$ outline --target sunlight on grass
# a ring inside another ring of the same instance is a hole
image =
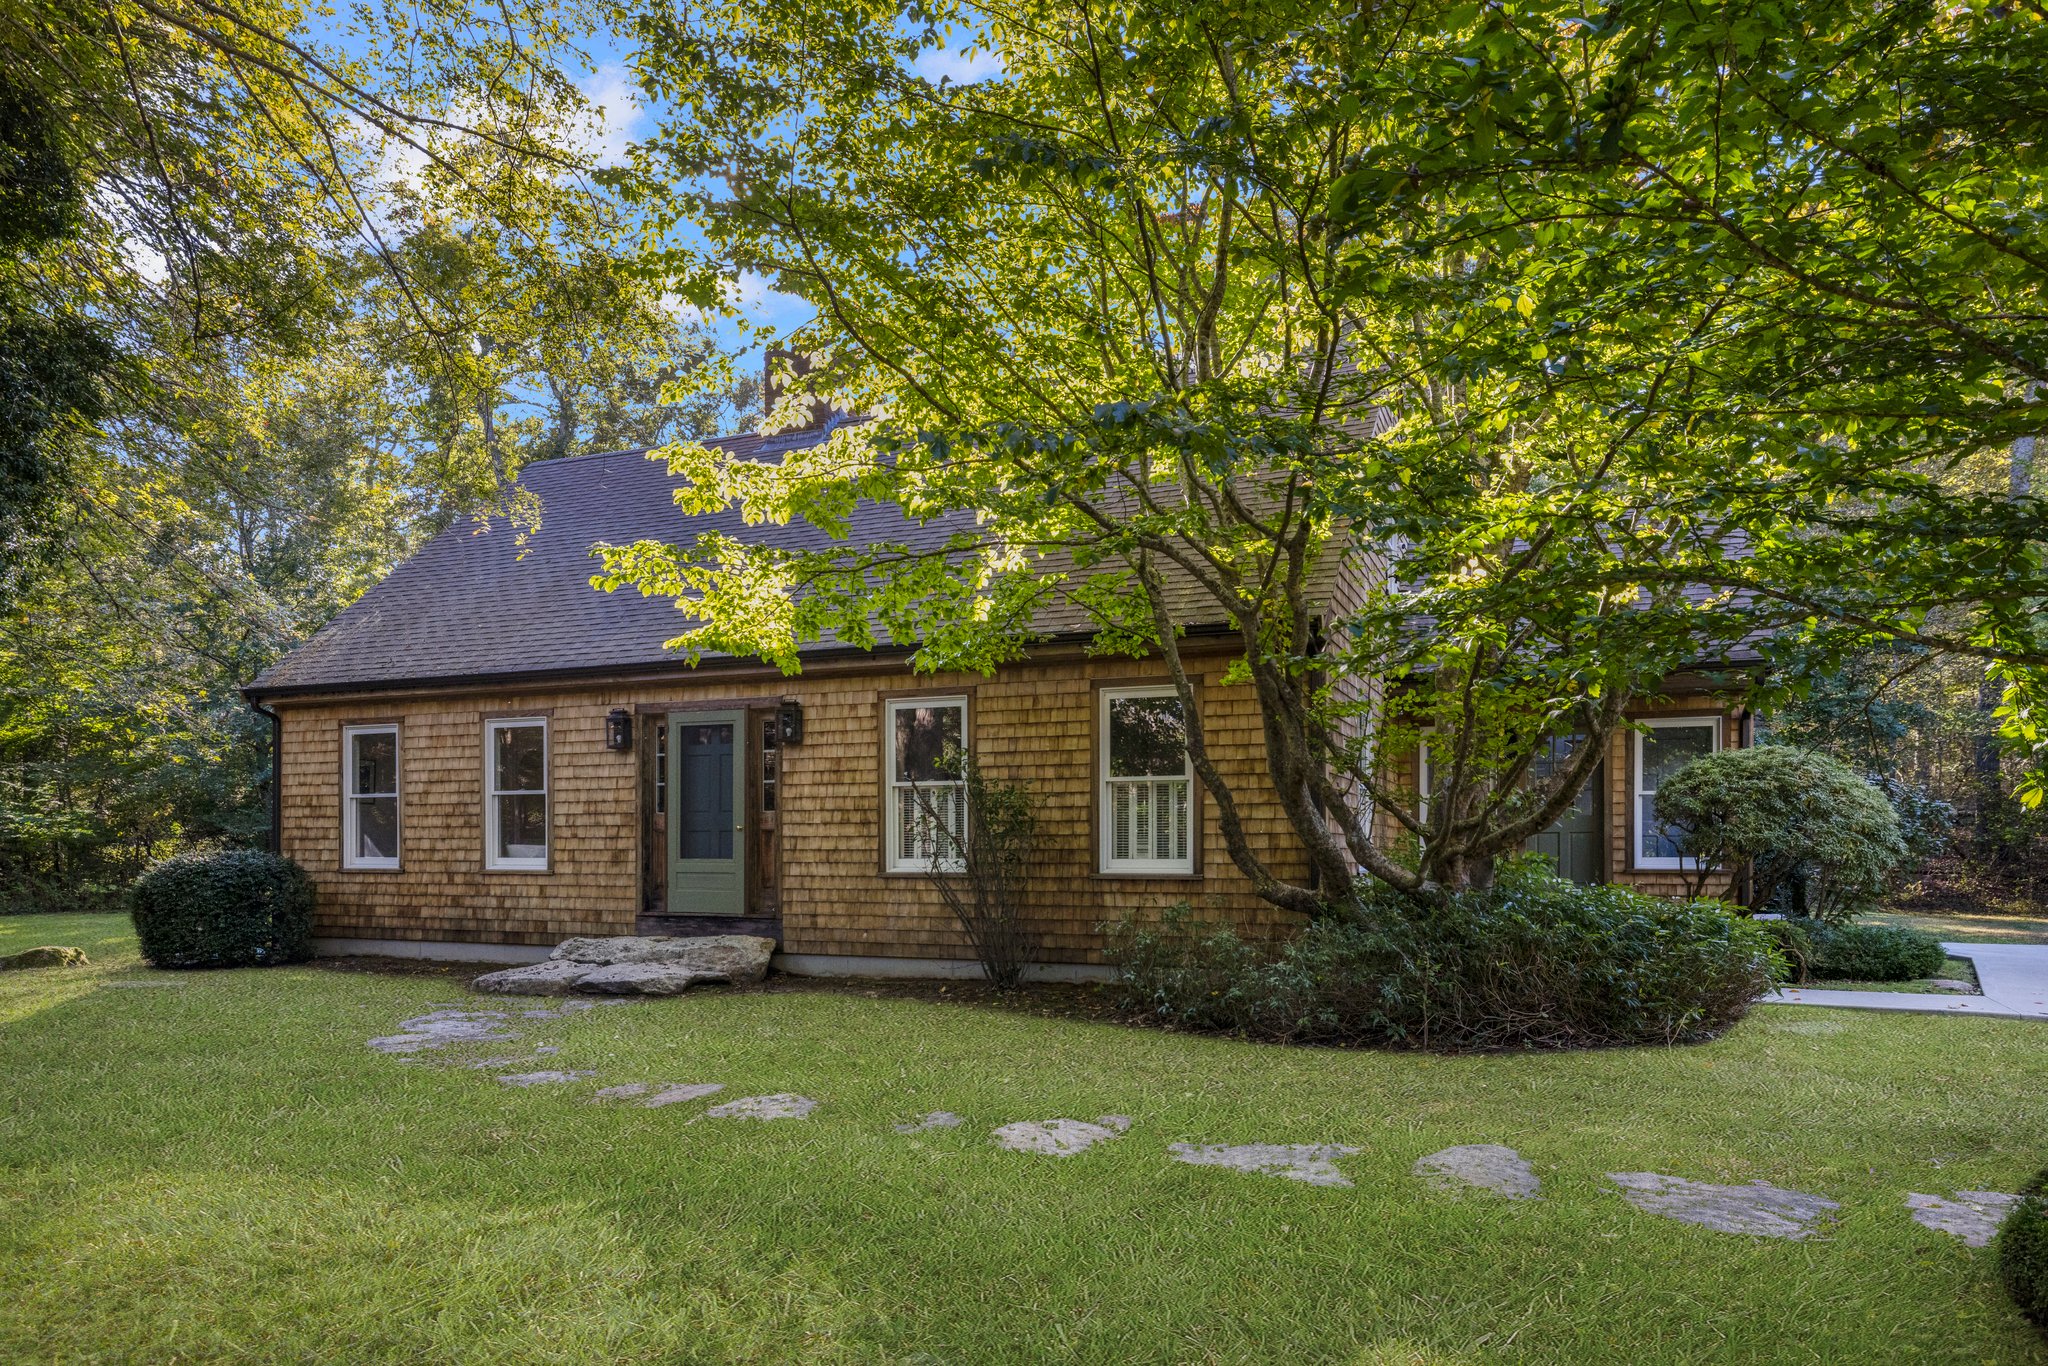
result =
[[[1905,1192],[2015,1188],[2048,1158],[2048,1105],[2038,1084],[2042,1031],[2028,1022],[1764,1009],[1716,1044],[1692,1048],[1459,1057],[1278,1048],[843,992],[717,992],[530,1022],[492,1051],[599,1074],[580,1086],[516,1091],[467,1066],[483,1048],[402,1062],[363,1045],[431,1005],[465,999],[449,981],[291,968],[180,975],[183,988],[82,991],[57,1001],[37,982],[0,978],[0,1012],[45,999],[0,1032],[0,1267],[0,1358],[580,1361],[1270,1362],[1418,1363],[1871,1360],[2029,1362],[2039,1355],[1997,1284],[1993,1257],[1911,1223]],[[1638,1213],[1603,1178],[1640,1169],[1732,1184],[1758,1178],[1841,1201],[1840,1222],[1809,1243],[1754,1241]],[[1352,1143],[1344,1190],[1176,1164],[1165,1150],[1175,1142]],[[1544,1178],[1542,1201],[1437,1195],[1409,1174],[1422,1154],[1478,1141],[1516,1146]],[[810,1120],[757,1123],[700,1118],[703,1105],[591,1104],[597,1085],[721,1081],[729,1097],[793,1090],[821,1102]],[[1008,1121],[1129,1114],[1130,1133],[1065,1160],[999,1151],[989,1130]],[[935,1108],[965,1115],[963,1127],[903,1137],[893,1126]]]
[[[1914,914],[1902,912],[1875,913],[1862,917],[1859,922],[1903,926],[1931,933],[1946,941],[1965,942],[2048,943],[2048,917],[1989,911],[1964,914]]]
[[[87,914],[51,914],[0,917],[0,956],[43,945],[69,946],[85,950],[91,966],[78,968],[16,970],[5,974],[6,991],[0,993],[0,1028],[92,992],[111,976],[147,971],[141,961],[131,922],[125,915]]]

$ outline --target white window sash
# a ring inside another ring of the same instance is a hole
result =
[[[883,742],[888,798],[884,814],[886,867],[891,873],[960,871],[965,865],[961,854],[966,840],[966,785],[964,781],[911,782],[903,779],[896,769],[896,718],[901,712],[952,708],[959,712],[962,749],[970,744],[968,699],[958,695],[893,699],[886,705]],[[940,822],[945,824],[951,839],[941,838]]]
[[[1698,870],[1698,860],[1681,855],[1650,855],[1645,853],[1647,826],[1645,811],[1653,809],[1653,799],[1658,789],[1644,787],[1644,762],[1647,734],[1640,732],[1635,736],[1631,777],[1631,843],[1632,867],[1643,870]],[[1645,723],[1650,730],[1704,728],[1710,731],[1710,753],[1718,753],[1722,745],[1722,719],[1718,717],[1648,718]]]
[[[1100,834],[1099,869],[1106,873],[1192,874],[1195,842],[1192,766],[1184,750],[1182,772],[1178,775],[1118,777],[1111,774],[1111,714],[1114,701],[1163,697],[1178,698],[1177,688],[1169,685],[1101,690],[1098,706],[1098,771],[1102,777],[1098,799]]]
[[[346,870],[394,870],[400,867],[403,848],[402,781],[402,759],[399,727],[395,725],[364,725],[343,727],[341,748],[342,830],[341,864]],[[358,738],[389,734],[393,742],[393,786],[390,792],[362,792],[355,787],[357,773],[356,744]],[[389,800],[393,803],[395,833],[398,852],[387,858],[362,857],[358,853],[360,826],[359,814],[361,803],[368,800]]]
[[[489,871],[549,871],[552,850],[552,807],[549,784],[551,761],[551,736],[547,717],[493,718],[486,721],[484,732],[484,860]],[[496,744],[499,733],[506,730],[540,729],[542,749],[541,786],[535,789],[506,789],[497,786]],[[499,853],[501,828],[500,797],[537,796],[542,799],[543,815],[541,852],[537,855],[506,856]]]

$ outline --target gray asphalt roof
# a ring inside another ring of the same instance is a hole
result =
[[[812,548],[831,544],[823,532],[805,523],[747,527],[737,510],[691,518],[672,505],[677,481],[642,449],[536,462],[524,467],[519,483],[541,500],[541,528],[520,545],[516,528],[502,518],[458,523],[436,536],[328,624],[249,685],[252,693],[670,664],[679,660],[662,646],[693,623],[671,600],[628,589],[606,594],[591,587],[593,544],[653,539],[682,542],[703,531],[743,532],[756,543]],[[869,504],[855,511],[851,536],[860,541],[941,542],[951,527],[910,523],[893,507]],[[741,456],[767,458],[816,444],[824,434],[810,431],[767,438],[745,435],[715,442]]]
[[[673,667],[683,660],[662,646],[695,624],[672,600],[627,589],[607,593],[591,588],[593,545],[651,539],[682,543],[710,530],[730,533],[754,544],[817,550],[834,542],[809,523],[747,525],[737,508],[695,517],[678,511],[671,497],[680,483],[642,449],[535,462],[523,468],[519,484],[541,500],[541,527],[521,545],[517,528],[502,518],[464,521],[440,533],[318,632],[247,686],[251,696],[265,696],[538,674]],[[891,505],[863,503],[852,514],[847,538],[856,545],[889,542],[935,548],[956,530],[972,527],[971,513],[916,524]],[[712,442],[743,458],[772,459],[823,441],[825,432],[813,430],[765,438],[746,434]],[[1050,638],[1087,632],[1091,623],[1071,600],[1050,601],[1034,618],[1033,629]],[[1173,585],[1186,593],[1175,618],[1186,626],[1213,626],[1217,611],[1187,584]],[[830,638],[805,650],[814,655],[848,648]]]

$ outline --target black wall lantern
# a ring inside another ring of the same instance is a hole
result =
[[[607,714],[605,726],[606,748],[613,751],[628,751],[632,745],[632,718],[630,713],[622,708],[615,708]]]
[[[779,735],[780,743],[785,746],[802,744],[803,738],[803,714],[800,704],[792,702],[782,703],[779,709]]]

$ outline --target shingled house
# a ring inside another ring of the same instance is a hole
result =
[[[542,528],[522,545],[505,523],[448,529],[244,691],[275,718],[277,843],[316,879],[322,950],[514,961],[538,958],[568,935],[756,932],[779,940],[785,970],[815,973],[976,973],[967,944],[924,873],[934,853],[914,816],[910,784],[949,801],[937,758],[946,744],[965,744],[989,773],[1028,777],[1042,800],[1041,862],[1029,894],[1050,977],[1100,974],[1100,926],[1128,910],[1188,901],[1206,915],[1271,926],[1287,918],[1256,898],[1223,849],[1210,806],[1186,762],[1143,742],[1180,714],[1161,663],[1088,656],[1086,619],[1049,613],[1027,658],[987,676],[914,674],[903,651],[813,646],[797,678],[751,659],[705,658],[692,668],[662,645],[687,625],[668,600],[591,589],[592,544],[720,531],[787,544],[824,544],[823,533],[802,524],[746,527],[735,512],[684,521],[665,465],[629,451],[529,464],[521,482],[542,501]],[[1618,737],[1580,808],[1538,841],[1571,876],[1677,891],[1675,854],[1643,816],[1658,777],[1694,754],[1745,741],[1742,712],[1695,681],[1674,680],[1677,703],[1645,709],[1648,730]],[[1193,622],[1185,646],[1212,754],[1243,797],[1249,835],[1285,877],[1305,877],[1306,864],[1263,777],[1263,743],[1250,687],[1224,683],[1231,644],[1220,623]],[[892,508],[865,506],[854,516],[854,537],[937,543],[951,527],[908,523]],[[768,460],[823,438],[816,431],[722,441],[735,456]],[[1340,602],[1371,560],[1329,566],[1323,592]]]

